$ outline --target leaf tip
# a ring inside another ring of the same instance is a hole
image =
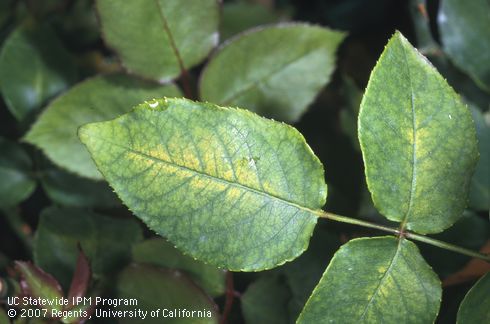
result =
[[[77,131],[77,135],[80,140],[83,144],[87,145],[88,142],[90,137],[91,129],[92,128],[91,124],[86,124],[79,127],[78,127]]]

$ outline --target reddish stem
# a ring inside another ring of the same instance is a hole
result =
[[[221,317],[220,324],[224,324],[228,323],[228,318],[230,313],[232,309],[235,293],[233,279],[233,273],[230,271],[228,271],[226,277],[226,297],[224,309]]]
[[[182,87],[184,92],[184,96],[189,99],[194,100],[193,92],[192,90],[190,76],[187,70],[181,66],[181,76],[180,80],[182,84]]]

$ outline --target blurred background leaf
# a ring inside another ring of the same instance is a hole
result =
[[[225,271],[198,261],[184,254],[164,239],[160,238],[154,238],[137,244],[133,247],[132,254],[132,260],[137,263],[144,263],[166,268],[180,270],[185,273],[211,296],[214,297],[224,294],[225,290]]]
[[[142,232],[139,224],[134,218],[129,219],[109,217],[82,209],[70,208],[49,207],[42,212],[38,228],[35,235],[34,250],[34,259],[36,264],[59,280],[63,287],[68,287],[74,272],[79,251],[78,244],[80,245],[90,261],[91,266],[95,279],[100,278],[105,275],[112,276],[120,270],[131,258],[131,246],[142,239]]]
[[[206,312],[206,317],[200,317],[194,316],[192,320],[193,323],[218,323],[219,316],[214,302],[198,287],[193,284],[185,275],[178,271],[160,269],[147,265],[132,264],[122,271],[118,279],[116,287],[116,294],[118,298],[135,298],[138,302],[138,308],[145,311],[153,311],[157,309],[161,311],[167,310],[167,317],[170,311],[191,310]],[[189,318],[175,314],[175,317],[169,318],[171,323],[189,323]],[[151,318],[148,316],[143,323],[162,323],[163,314],[160,311],[161,317]],[[122,318],[119,323],[135,323],[131,318]],[[134,310],[134,306],[123,306],[118,307],[122,310]],[[208,313],[211,317],[207,317]]]
[[[437,19],[439,26],[443,48],[455,65],[470,75],[476,83],[483,89],[490,92],[490,50],[490,3],[486,0],[474,0],[467,2],[456,0],[443,0],[441,4]]]
[[[4,43],[0,53],[0,89],[10,111],[17,119],[21,121],[28,117],[32,118],[36,111],[50,99],[73,84],[77,77],[77,71],[71,56],[64,48],[62,44],[49,26],[36,24],[28,21],[23,25],[15,29]]]
[[[290,292],[287,286],[279,280],[278,276],[261,276],[258,280],[250,284],[247,289],[241,297],[242,308],[245,320],[246,323],[255,324],[278,324],[290,322],[288,311],[288,303],[290,296]]]
[[[30,157],[21,145],[15,143],[0,137],[0,207],[8,207],[13,206],[28,198],[35,188],[36,184],[33,174],[33,166]]]

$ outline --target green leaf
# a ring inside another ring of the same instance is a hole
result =
[[[472,178],[469,195],[469,206],[476,210],[490,210],[490,120],[486,121],[483,115],[476,107],[470,106],[472,109],[473,118],[475,122],[477,136],[478,138],[478,145],[480,156],[475,172]]]
[[[72,59],[51,29],[43,25],[24,25],[14,30],[6,40],[0,53],[0,90],[11,113],[19,120],[24,120],[27,116],[32,114],[48,100],[67,88],[71,84],[75,82],[77,73]]]
[[[135,264],[128,267],[120,274],[116,290],[116,294],[118,298],[129,299],[136,299],[138,303],[137,308],[148,313],[143,323],[180,323],[185,324],[190,323],[218,323],[219,316],[215,304],[207,296],[179,271],[175,271],[160,269],[149,266]],[[120,323],[135,323],[134,318],[120,318]],[[135,306],[126,306],[122,305],[117,308],[123,310],[134,311]],[[150,317],[149,312],[160,309],[159,317]],[[192,318],[188,313],[194,312]]]
[[[245,108],[266,116],[290,122],[297,121],[322,88],[326,85],[335,66],[335,52],[339,44],[345,38],[345,33],[306,24],[283,24],[272,27],[266,27],[242,34],[223,46],[212,59],[203,72],[200,84],[200,91],[202,99],[228,106],[236,106]]]
[[[262,276],[256,281],[249,285],[241,298],[241,304],[242,310],[246,323],[253,324],[274,324],[289,323],[287,308],[288,301],[290,296],[290,292],[286,284],[280,282],[277,276]]]
[[[78,242],[90,261],[91,268],[96,278],[106,274],[112,274],[117,271],[129,261],[131,246],[142,239],[142,232],[138,223],[134,220],[109,217],[81,209],[71,208],[61,208],[51,207],[44,210],[41,214],[39,225],[35,235],[34,252],[34,259],[36,264],[57,278],[64,287],[68,287],[73,275],[79,253]]]
[[[129,111],[133,106],[145,100],[167,96],[181,96],[180,92],[173,84],[161,85],[143,81],[127,75],[119,74],[95,77],[79,84],[52,102],[42,114],[25,137],[26,141],[42,149],[53,162],[62,167],[81,176],[96,179],[102,179],[88,153],[77,137],[77,129],[83,124],[111,119]]]
[[[114,193],[106,182],[98,182],[77,176],[54,167],[48,167],[42,172],[41,183],[46,194],[52,201],[64,206],[83,207],[98,207],[107,208],[120,206],[121,202]]]
[[[305,142],[300,133],[290,126],[262,118],[245,110],[224,108],[210,104],[198,103],[183,99],[162,99],[140,105],[133,111],[112,121],[89,124],[80,128],[79,135],[83,143],[87,146],[99,169],[126,205],[152,229],[193,257],[218,266],[234,270],[257,271],[273,267],[295,258],[305,250],[317,220],[316,210],[325,204],[326,190],[322,165]]]
[[[490,92],[490,3],[486,0],[473,0],[468,2],[456,0],[443,0],[438,15],[438,23],[444,50],[455,64],[462,70],[469,74],[480,87]]]
[[[32,175],[32,161],[28,155],[20,145],[0,137],[0,207],[8,207],[16,205],[30,196],[35,189],[36,183]]]
[[[183,254],[172,245],[163,239],[154,238],[156,239],[147,240],[134,246],[132,251],[133,261],[140,263],[144,263],[167,268],[181,270],[186,273],[201,287],[211,296],[218,296],[224,294],[225,290],[225,271],[221,270],[209,265],[203,263]]]
[[[123,3],[119,0],[97,0],[96,3],[101,25],[103,36],[108,45],[118,53],[124,66],[130,71],[162,82],[169,81],[180,75],[182,68],[187,69],[201,62],[217,44],[219,36],[218,31],[219,9],[217,0],[187,0],[184,6],[180,0],[127,1]]]
[[[342,246],[335,255],[298,319],[299,323],[433,323],[438,313],[442,293],[441,284],[436,275],[420,255],[416,246],[408,240],[391,237],[377,237],[355,239]]]
[[[490,323],[490,273],[488,273],[480,279],[471,289],[466,296],[460,306],[457,317],[457,324]]]
[[[16,261],[15,264],[17,270],[21,276],[20,284],[22,288],[23,295],[53,301],[58,300],[64,296],[62,289],[58,282],[49,274],[43,271],[43,270],[29,262]],[[62,310],[63,306],[56,303],[51,305],[47,304],[42,306],[50,311],[53,310],[58,312]]]
[[[234,35],[253,27],[260,25],[269,24],[278,22],[282,18],[280,15],[264,5],[253,3],[241,1],[237,2],[229,2],[223,4],[222,13],[222,17],[220,27],[220,36],[224,41]]]
[[[0,308],[0,323],[10,323],[10,320],[5,311],[3,308]]]
[[[391,220],[400,222],[409,229],[421,233],[437,233],[452,225],[461,215],[465,207],[470,182],[478,157],[477,145],[474,124],[469,110],[442,77],[422,55],[417,52],[398,31],[390,40],[372,73],[362,102],[359,117],[359,138],[364,159],[367,183],[375,205],[382,214]]]

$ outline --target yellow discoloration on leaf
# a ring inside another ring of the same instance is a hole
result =
[[[316,212],[325,202],[326,190],[322,166],[298,132],[289,126],[262,118],[245,110],[221,108],[210,104],[202,104],[183,99],[164,99],[148,102],[137,107],[131,112],[112,121],[92,124],[82,127],[79,137],[88,148],[101,171],[126,205],[152,229],[195,258],[234,270],[259,270],[274,267],[298,256],[306,247],[316,222]]]

